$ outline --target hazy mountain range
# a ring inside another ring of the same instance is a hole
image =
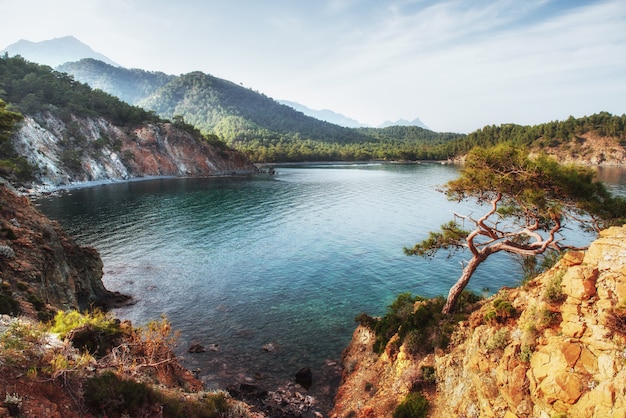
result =
[[[1,56],[8,52],[9,56],[19,55],[30,61],[54,67],[67,62],[77,61],[84,58],[92,58],[114,66],[120,66],[107,57],[95,51],[72,36],[64,36],[66,37],[56,38],[39,42],[33,42],[22,39],[15,43],[8,46],[0,51]]]
[[[30,61],[50,66],[64,71],[68,69],[57,68],[63,64],[89,58],[106,63],[114,67],[122,67],[107,57],[95,51],[87,45],[72,36],[63,37],[39,42],[33,42],[26,40],[21,40],[3,49],[0,54],[8,53],[9,56],[19,55]],[[278,102],[286,105],[308,116],[341,126],[350,128],[371,127],[356,120],[327,109],[321,110],[315,110],[296,102],[285,100],[279,100]],[[144,81],[143,86],[124,85],[117,93],[103,89],[129,103],[134,104],[142,95],[137,91],[147,87]],[[377,127],[382,128],[392,126],[416,126],[428,129],[418,117],[412,121],[401,119],[397,121],[388,121]],[[146,72],[153,75],[153,82],[165,81],[174,77],[160,72]],[[103,87],[91,84],[94,87],[101,88]],[[79,81],[83,81],[80,77],[76,77]],[[144,71],[142,70],[129,70],[133,71]]]

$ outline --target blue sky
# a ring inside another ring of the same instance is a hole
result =
[[[198,70],[238,83],[277,99],[291,100],[315,109],[329,109],[374,126],[388,120],[420,118],[429,128],[438,131],[470,132],[486,125],[507,123],[534,124],[606,111],[620,115],[626,112],[626,1],[528,0],[269,0],[259,1],[167,0],[0,0],[0,13],[3,23],[0,33],[0,49],[23,39],[38,41],[71,35],[123,66],[176,74]]]

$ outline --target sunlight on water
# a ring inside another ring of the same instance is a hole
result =
[[[444,295],[460,275],[462,254],[448,259],[444,253],[432,260],[404,256],[402,249],[426,237],[428,232],[451,219],[453,211],[482,213],[474,205],[449,202],[436,188],[457,175],[456,167],[434,164],[382,164],[279,167],[276,175],[247,178],[167,179],[125,183],[74,190],[59,197],[40,200],[41,211],[60,221],[81,244],[96,246],[105,264],[105,285],[110,289],[130,294],[138,301],[135,305],[115,311],[118,316],[139,325],[165,314],[182,333],[181,348],[190,368],[199,368],[208,387],[223,387],[259,372],[267,384],[289,380],[300,367],[307,366],[320,371],[326,358],[338,360],[354,329],[354,317],[361,312],[381,315],[397,294],[407,291],[426,296]],[[480,267],[469,287],[479,293],[488,288],[493,293],[503,286],[517,286],[521,274],[517,262],[511,256],[498,255]],[[219,351],[188,355],[185,350],[193,340],[206,346],[219,343]],[[624,177],[608,170],[601,174],[617,180],[612,187],[619,192],[623,191]],[[590,238],[572,230],[570,239],[585,244]],[[260,348],[271,341],[279,349],[267,353]]]

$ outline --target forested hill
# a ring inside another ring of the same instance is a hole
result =
[[[170,119],[182,117],[185,121],[204,132],[217,135],[230,145],[247,153],[253,160],[261,162],[286,161],[396,159],[422,159],[435,157],[430,150],[434,146],[465,135],[459,134],[441,134],[417,127],[410,127],[399,137],[394,136],[393,129],[387,128],[383,130],[370,129],[360,130],[342,127],[307,116],[260,93],[228,81],[198,71],[178,76],[168,76],[162,73],[153,73],[141,70],[128,70],[88,59],[77,62],[65,64],[57,69],[72,75],[78,80],[117,96],[131,103],[156,112],[159,116]],[[436,158],[448,157],[438,154]]]
[[[440,153],[456,156],[462,156],[474,147],[479,146],[486,147],[502,142],[511,142],[527,147],[532,152],[544,152],[553,156],[562,163],[593,164],[626,164],[626,115],[617,116],[606,112],[601,112],[593,115],[578,118],[570,117],[563,121],[554,121],[532,126],[509,124],[487,126],[471,133],[459,140],[447,143]]]
[[[174,175],[199,176],[257,172],[256,167],[240,153],[230,149],[215,136],[203,135],[194,127],[179,120],[170,123],[158,117],[155,113],[127,103],[101,90],[95,90],[86,84],[76,81],[68,74],[55,71],[49,67],[29,62],[18,56],[12,57],[0,56],[0,175],[20,184],[50,185],[57,186],[75,182],[112,180],[159,175]]]

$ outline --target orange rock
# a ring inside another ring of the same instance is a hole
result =
[[[562,257],[561,261],[564,265],[571,266],[580,265],[583,261],[585,254],[584,252],[580,251],[569,251]]]

